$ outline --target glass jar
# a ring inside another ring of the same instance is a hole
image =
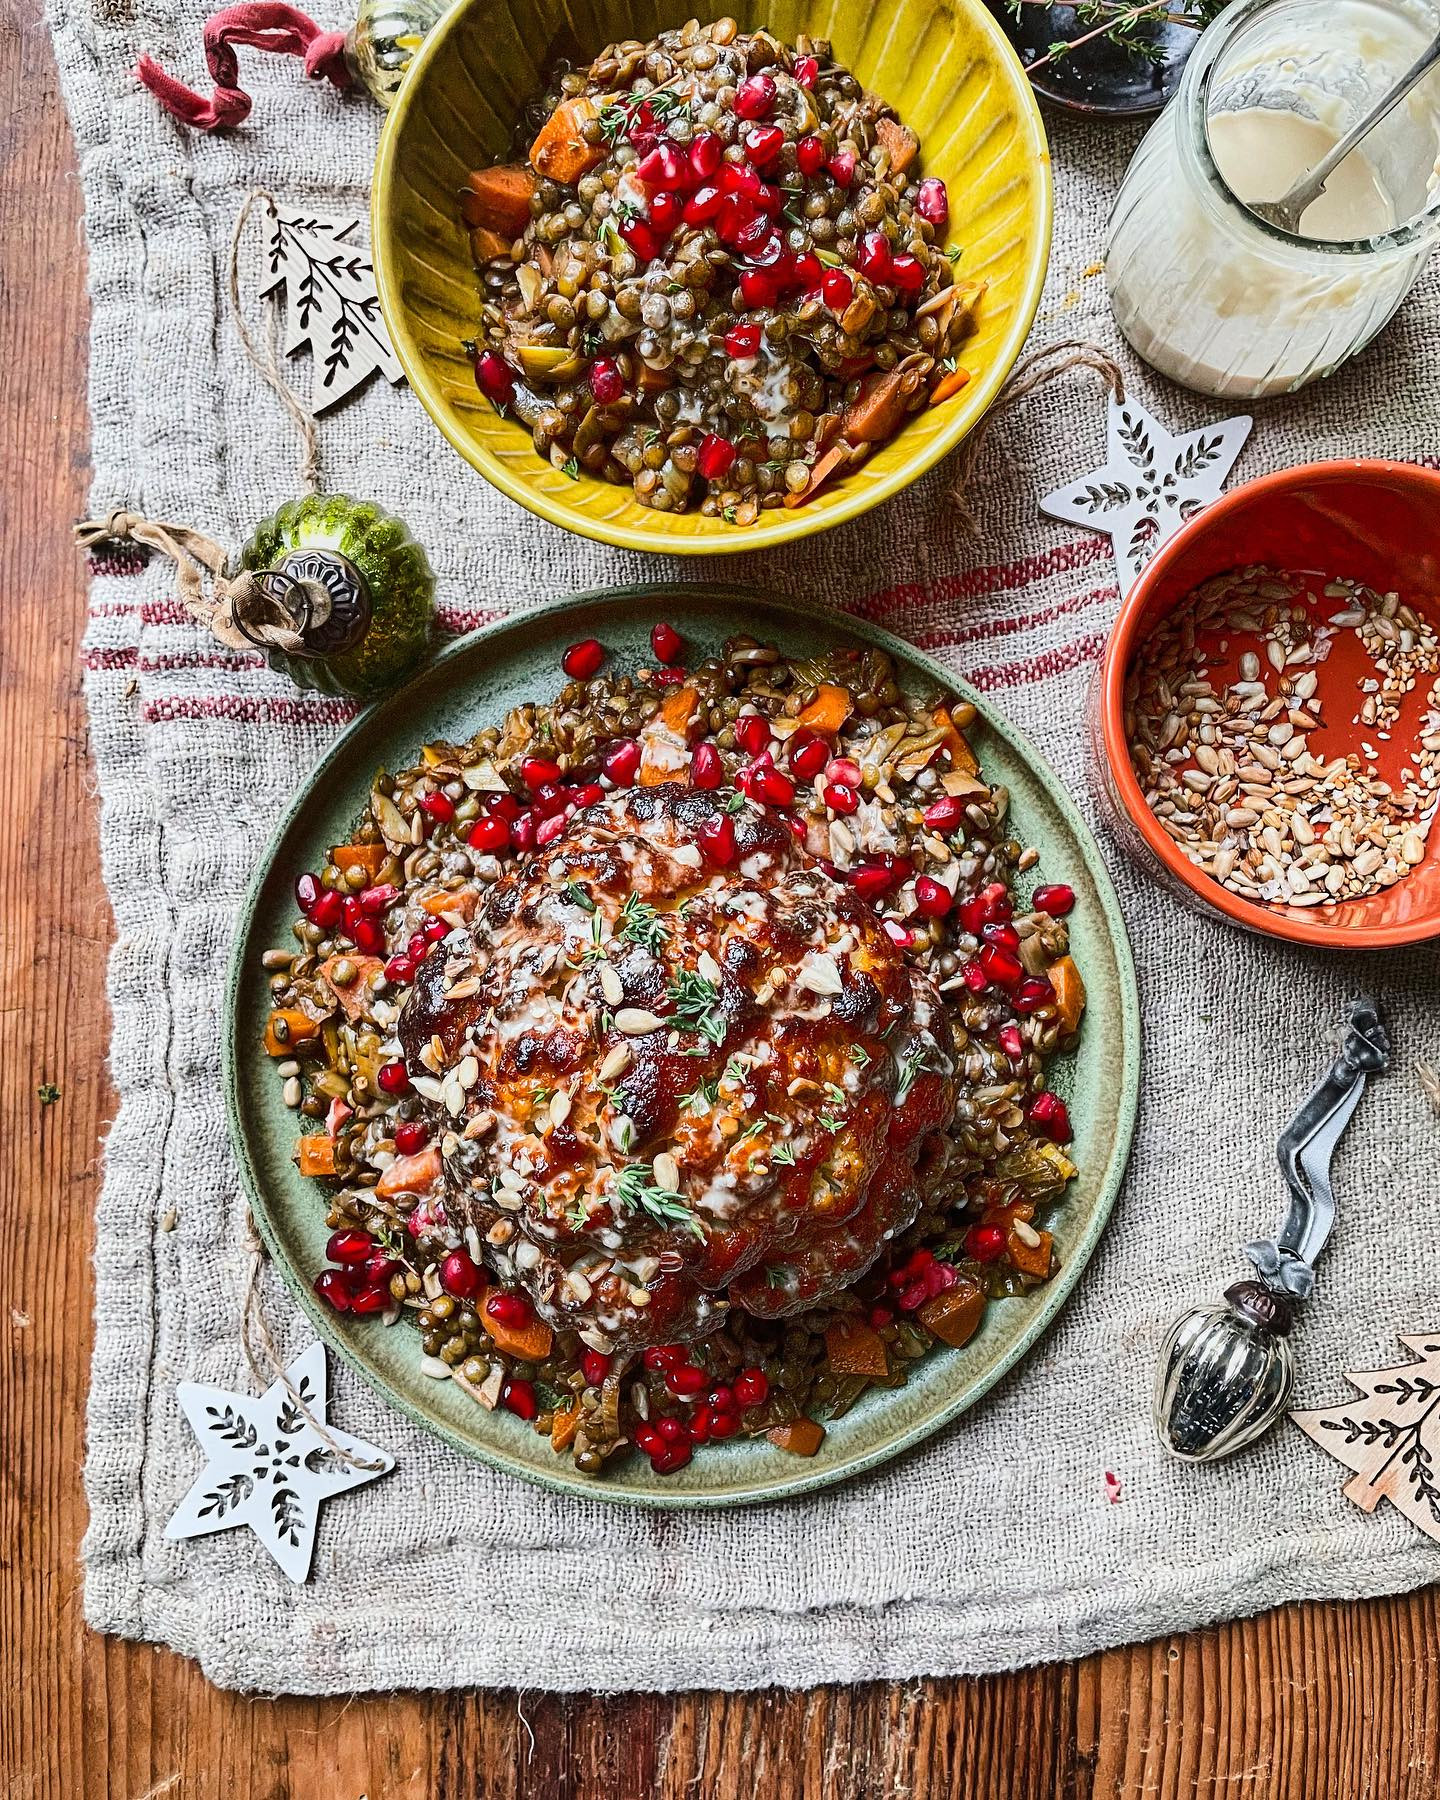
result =
[[[1235,187],[1252,200],[1278,199],[1359,118],[1440,32],[1440,11],[1426,0],[1238,0],[1204,32],[1186,68],[1179,91],[1142,142],[1124,178],[1111,216],[1105,266],[1115,320],[1136,351],[1158,371],[1201,393],[1250,398],[1288,392],[1332,371],[1380,331],[1417,279],[1440,232],[1440,71],[1433,71],[1339,168],[1294,235],[1267,224],[1247,208]]]

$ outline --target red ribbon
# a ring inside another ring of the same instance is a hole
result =
[[[351,76],[344,59],[345,33],[323,30],[305,14],[280,0],[244,0],[212,14],[205,23],[203,39],[208,67],[216,85],[209,100],[183,85],[145,54],[140,57],[136,72],[141,82],[175,119],[206,132],[239,125],[250,113],[252,101],[240,85],[235,45],[245,45],[269,52],[302,56],[308,78],[329,80],[340,90],[351,86]]]

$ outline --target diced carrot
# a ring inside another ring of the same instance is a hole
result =
[[[361,1015],[370,992],[369,983],[371,977],[384,966],[380,958],[352,954],[347,957],[333,956],[319,966],[319,971],[335,995],[338,1002],[348,1018],[353,1019]],[[336,979],[335,966],[342,960],[348,961],[356,971],[350,981],[343,984]]]
[[[933,718],[945,731],[944,747],[949,750],[951,766],[966,775],[973,776],[979,773],[979,763],[963,734],[955,724],[956,714],[947,704],[942,703],[933,709]]]
[[[798,491],[786,491],[783,504],[788,508],[795,508],[807,502],[833,473],[848,462],[848,453],[844,447],[837,444],[823,453],[812,466],[806,487]]]
[[[587,144],[583,134],[583,126],[598,116],[600,108],[594,99],[582,95],[561,102],[552,113],[531,146],[528,160],[538,175],[563,185],[571,185],[604,158],[604,146]]]
[[[461,193],[461,211],[467,226],[486,228],[502,236],[508,243],[519,237],[531,222],[530,202],[537,188],[535,177],[524,165],[503,165],[474,171],[468,176],[468,185]]]
[[[964,369],[959,367],[946,374],[931,388],[929,396],[929,405],[934,406],[940,404],[967,386],[970,380],[970,374]]]
[[[552,1416],[551,1439],[552,1450],[558,1453],[569,1447],[577,1435],[583,1414],[580,1396],[575,1395],[568,1407],[556,1410]]]
[[[962,1279],[955,1287],[941,1292],[923,1303],[915,1315],[923,1325],[942,1341],[954,1347],[961,1347],[973,1337],[983,1318],[986,1304],[986,1294],[976,1281]]]
[[[412,1155],[398,1157],[380,1175],[375,1192],[383,1199],[402,1193],[423,1194],[429,1191],[440,1178],[442,1165],[439,1147],[432,1145]]]
[[[389,854],[384,842],[372,844],[354,844],[332,848],[330,852],[330,860],[343,874],[355,865],[363,868],[373,884]]]
[[[513,247],[514,240],[483,225],[470,230],[470,238],[473,260],[481,267],[499,258],[508,258]]]
[[[479,895],[477,890],[467,888],[456,891],[441,890],[426,896],[420,902],[422,909],[433,916],[455,913],[467,920],[471,918],[478,904]]]
[[[824,1334],[830,1369],[837,1375],[861,1375],[883,1379],[888,1373],[888,1361],[885,1346],[878,1333],[861,1319],[833,1321]]]
[[[637,380],[637,387],[641,392],[650,393],[663,391],[674,385],[675,376],[669,370],[653,368],[648,364],[641,362]]]
[[[553,1341],[553,1331],[541,1318],[533,1317],[524,1327],[509,1327],[498,1322],[489,1315],[488,1294],[477,1309],[483,1327],[499,1349],[521,1361],[541,1361],[549,1355]]]
[[[1086,1002],[1085,984],[1073,959],[1067,955],[1060,958],[1049,967],[1048,976],[1056,992],[1057,1013],[1063,1035],[1069,1036],[1077,1030]]]
[[[264,1046],[270,1057],[287,1058],[293,1055],[296,1046],[317,1037],[322,1025],[297,1008],[280,1008],[271,1012],[264,1035]],[[277,1033],[277,1021],[284,1021],[284,1036]]]
[[[910,166],[918,152],[919,139],[913,130],[895,120],[881,118],[876,125],[876,134],[881,144],[890,154],[889,168],[892,174],[903,174]]]
[[[805,1457],[813,1456],[818,1450],[825,1436],[824,1428],[815,1421],[805,1416],[769,1429],[766,1433],[767,1438],[778,1447],[790,1453]]]
[[[853,698],[848,689],[837,685],[822,682],[817,689],[815,696],[800,712],[797,722],[820,735],[832,737],[837,734],[853,710]]]
[[[907,373],[896,369],[867,378],[858,396],[842,416],[842,434],[852,444],[886,442],[895,434],[905,416],[909,398],[906,388]]]
[[[687,685],[670,688],[659,709],[659,715],[664,724],[678,735],[685,736],[689,730],[698,708],[699,698],[698,691]]]
[[[301,1136],[298,1142],[298,1163],[301,1174],[313,1177],[330,1176],[336,1174],[336,1144],[334,1138],[321,1134]]]
[[[1008,1237],[1008,1248],[1011,1260],[1020,1273],[1043,1280],[1050,1275],[1053,1256],[1053,1235],[1047,1231],[1036,1231],[1032,1234],[1041,1240],[1035,1245],[1027,1244],[1013,1228]]]

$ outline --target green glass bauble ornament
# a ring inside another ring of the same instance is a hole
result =
[[[301,687],[369,698],[394,685],[424,652],[430,637],[434,607],[434,578],[425,553],[402,522],[373,503],[341,495],[313,495],[287,503],[257,528],[239,555],[240,567],[251,574],[260,602],[234,609],[234,626],[265,651],[271,667],[286,673]],[[276,649],[270,628],[278,625],[299,637],[299,648]]]

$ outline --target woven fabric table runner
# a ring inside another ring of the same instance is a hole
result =
[[[199,1460],[174,1396],[178,1379],[247,1386],[237,1332],[245,1228],[220,1091],[222,978],[238,899],[284,804],[354,708],[298,692],[256,656],[223,651],[189,621],[158,558],[142,571],[97,567],[84,654],[100,794],[103,867],[118,925],[109,983],[119,1114],[109,1137],[97,1225],[96,1320],[87,1463],[86,1612],[97,1628],[174,1645],[225,1685],[288,1692],[472,1684],[578,1689],[743,1687],[992,1670],[1081,1653],[1302,1597],[1382,1594],[1440,1579],[1440,1552],[1388,1506],[1366,1518],[1340,1498],[1341,1472],[1288,1426],[1227,1467],[1195,1471],[1163,1460],[1149,1422],[1149,1386],[1158,1336],[1174,1310],[1235,1278],[1238,1245],[1278,1210],[1274,1135],[1323,1058],[1350,991],[1371,985],[1387,1007],[1398,1052],[1395,1072],[1367,1097],[1339,1168],[1342,1220],[1304,1329],[1302,1401],[1343,1393],[1343,1369],[1393,1360],[1395,1332],[1440,1327],[1433,1174],[1438,1134],[1412,1066],[1438,1054],[1433,950],[1356,962],[1280,950],[1193,919],[1137,876],[1103,838],[1135,946],[1145,1011],[1144,1107],[1129,1177],[1106,1239],[1057,1325],[1017,1371],[953,1429],[880,1472],[813,1499],[724,1513],[662,1515],[552,1497],[462,1459],[389,1410],[345,1367],[334,1368],[332,1417],[397,1456],[395,1474],[325,1509],[311,1582],[292,1588],[244,1532],[173,1544],[162,1533]],[[201,8],[191,0],[51,0],[51,23],[83,170],[92,308],[93,512],[130,504],[234,543],[296,488],[293,431],[244,359],[223,309],[224,257],[242,195],[258,183],[290,203],[363,215],[380,114],[364,100],[302,83],[295,64],[246,55],[256,109],[244,130],[208,139],[177,130],[128,72],[143,47],[191,78],[200,73]],[[397,507],[432,555],[446,631],[461,631],[575,588],[648,579],[742,579],[875,619],[961,670],[1030,734],[1088,808],[1080,724],[1084,694],[1118,598],[1107,544],[1041,519],[1034,497],[1102,459],[1104,409],[1095,377],[1079,371],[1020,405],[994,433],[975,494],[981,537],[964,535],[941,469],[883,510],[780,555],[683,564],[613,552],[545,525],[498,495],[445,447],[410,392],[377,384],[322,423],[323,482]],[[1263,408],[1236,477],[1323,455],[1440,453],[1440,289],[1432,275],[1377,346],[1322,388]],[[1057,198],[1055,253],[1034,341],[1088,335],[1120,355],[1096,266],[1103,218],[1136,134],[1053,129]],[[1176,429],[1221,416],[1122,356],[1133,390]],[[264,1304],[287,1353],[306,1341],[304,1323],[272,1275]]]

